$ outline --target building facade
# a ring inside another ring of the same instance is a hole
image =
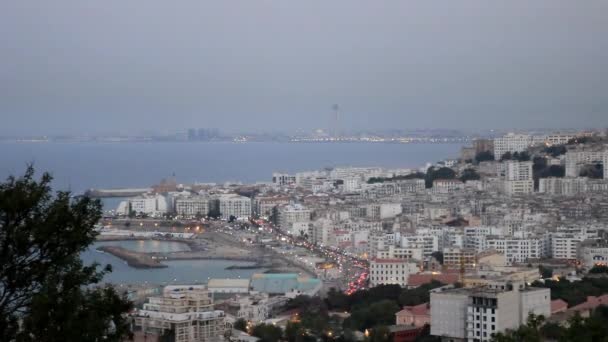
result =
[[[151,297],[141,310],[137,310],[133,315],[133,331],[135,340],[143,340],[170,336],[174,342],[190,342],[219,341],[223,340],[225,331],[225,315],[223,311],[214,310],[211,298],[203,286],[189,285],[187,286],[172,286],[165,289],[162,297]]]
[[[419,266],[414,262],[401,259],[384,259],[376,258],[371,260],[370,265],[370,273],[369,277],[370,281],[370,288],[382,284],[396,284],[405,287],[407,287],[409,275],[419,272]]]
[[[431,335],[440,337],[446,341],[463,341],[472,342],[491,341],[494,334],[510,329],[516,329],[525,322],[530,313],[547,317],[551,315],[550,300],[550,289],[526,287],[521,283],[498,282],[489,286],[473,288],[447,289],[441,288],[431,292]]]

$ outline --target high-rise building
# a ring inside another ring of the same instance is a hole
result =
[[[533,177],[533,163],[530,161],[522,161],[524,162],[516,161],[508,161],[506,164],[506,168],[505,172],[506,180],[511,181],[522,181],[531,180]]]
[[[134,320],[133,324],[134,340],[139,341],[160,340],[160,338],[168,338],[172,341],[179,342],[193,342],[222,341],[224,337],[225,327],[224,319],[225,315],[223,311],[214,310],[212,300],[204,286],[198,285],[186,285],[182,286],[169,286],[164,289],[162,297],[149,297],[148,303],[144,304],[143,309],[137,310],[133,315]]]
[[[496,160],[500,160],[503,155],[508,152],[513,153],[526,151],[529,147],[533,145],[535,140],[532,135],[510,133],[502,137],[494,139],[494,156]]]
[[[529,313],[549,317],[551,313],[550,302],[550,288],[541,288],[527,287],[522,283],[513,283],[500,281],[483,287],[469,288],[436,289],[431,292],[431,335],[441,337],[446,341],[491,341],[493,334],[510,329],[516,329],[526,322]]]
[[[602,151],[596,151],[580,150],[578,151],[568,151],[565,156],[565,177],[579,177],[581,169],[584,165],[596,163],[604,163],[606,152]],[[606,172],[606,168],[604,168],[604,172]]]
[[[544,193],[554,195],[560,195],[569,196],[578,194],[586,192],[587,190],[588,179],[584,177],[570,178],[563,178],[551,177],[549,178],[543,178],[539,179],[539,193]]]
[[[309,209],[299,204],[294,204],[292,205],[286,205],[278,207],[277,214],[277,223],[281,228],[285,230],[289,230],[294,223],[306,223],[311,221],[312,210]]]
[[[232,216],[238,218],[247,218],[251,216],[252,210],[251,212],[252,206],[251,199],[247,197],[234,194],[222,194],[217,197],[216,202],[211,204],[219,209],[220,216],[226,220]]]
[[[175,200],[175,211],[177,215],[183,218],[191,218],[199,215],[203,216],[207,216],[209,212],[209,203],[210,199],[208,197],[200,196],[194,196],[196,197],[184,198],[179,198]]]

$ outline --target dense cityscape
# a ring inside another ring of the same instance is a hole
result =
[[[273,1],[155,0],[41,1],[4,0],[0,2],[0,342],[608,342],[608,4],[607,0],[468,1]]]
[[[147,341],[170,334],[177,341],[203,340],[227,338],[238,341],[274,340],[296,333],[296,339],[365,339],[376,333],[374,340],[412,341],[422,339],[489,340],[529,324],[529,317],[543,317],[545,325],[565,331],[572,317],[589,317],[608,297],[608,242],[606,238],[608,180],[608,139],[604,130],[536,135],[510,133],[493,139],[476,139],[462,148],[460,156],[415,169],[385,169],[378,167],[356,167],[272,174],[271,181],[252,184],[180,184],[172,177],[146,189],[91,189],[87,194],[94,197],[131,195],[114,210],[107,211],[99,226],[99,240],[153,239],[184,242],[191,247],[185,252],[138,252],[120,247],[102,247],[103,251],[117,256],[136,268],[165,267],[162,260],[186,260],[222,258],[253,262],[248,268],[267,271],[252,274],[249,278],[212,278],[200,284],[178,284],[170,278],[163,284],[118,284],[135,302],[144,305],[132,313],[134,340]],[[322,310],[311,315],[310,310]]]

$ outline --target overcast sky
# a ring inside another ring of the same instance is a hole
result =
[[[1,0],[0,11],[0,134],[37,134],[166,131],[192,127],[214,127],[230,131],[285,130],[327,128],[333,103],[342,106],[342,128],[453,128],[608,127],[608,0],[563,1],[555,0],[521,1],[402,1],[313,0],[291,1],[167,0],[43,1]]]

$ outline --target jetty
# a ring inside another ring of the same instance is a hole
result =
[[[100,246],[97,250],[111,254],[127,262],[130,267],[139,268],[165,268],[169,266],[161,263],[156,259],[150,255],[145,253],[141,253],[135,252],[119,246]]]
[[[133,197],[141,195],[150,192],[154,189],[150,188],[121,188],[119,189],[89,189],[83,194],[88,197],[95,198],[123,197]]]

